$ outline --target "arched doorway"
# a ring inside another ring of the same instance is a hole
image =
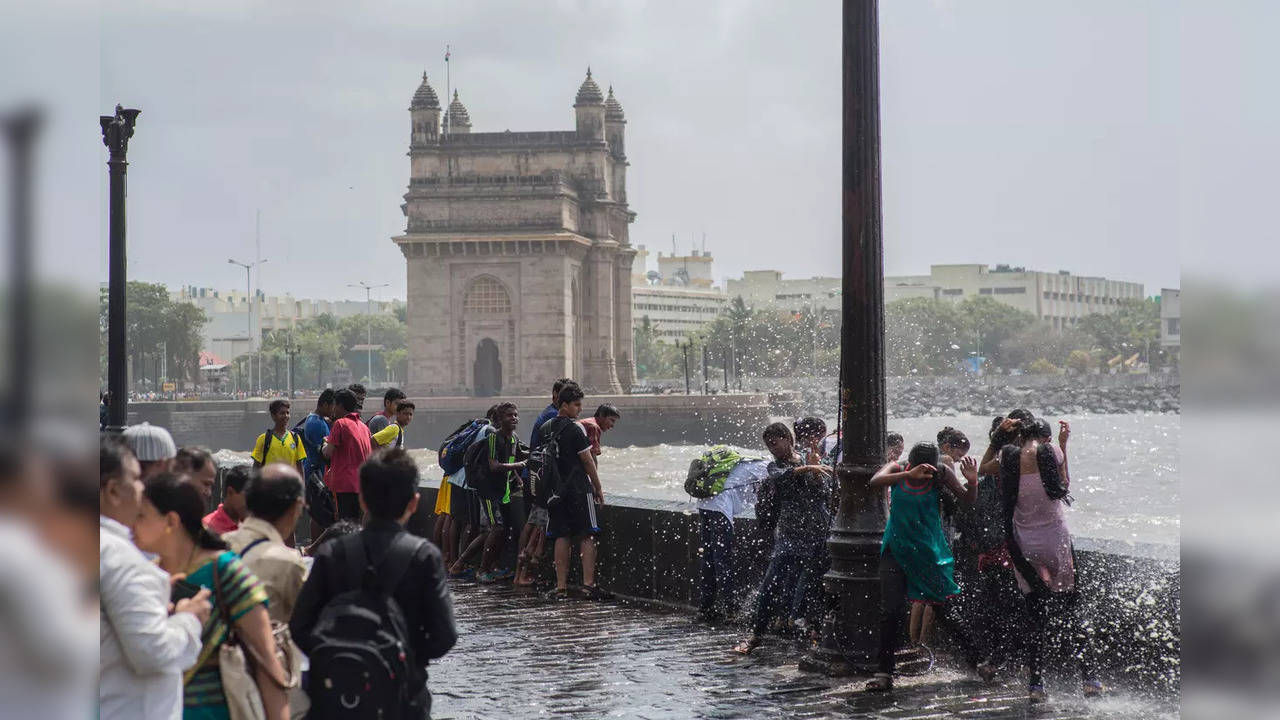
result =
[[[473,368],[475,395],[479,397],[489,397],[499,395],[502,389],[502,366],[498,347],[495,341],[489,338],[484,338],[477,344],[475,359]]]

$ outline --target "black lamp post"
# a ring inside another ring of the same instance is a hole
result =
[[[99,116],[104,145],[109,149],[109,277],[108,300],[108,390],[111,398],[108,413],[108,431],[121,432],[127,423],[128,393],[127,389],[126,286],[126,182],[128,141],[133,135],[137,116],[141,111],[137,109],[124,109],[118,103],[113,116]]]
[[[879,90],[878,85],[878,0],[845,0],[843,6],[843,154],[842,261],[841,398],[844,452],[836,470],[839,481],[839,508],[828,543],[833,566],[824,579],[826,589],[835,599],[835,608],[824,624],[821,645],[801,662],[801,668],[838,675],[873,671],[876,665],[879,604],[878,562],[880,541],[886,520],[879,494],[872,491],[868,482],[883,460],[886,428],[884,362]]]
[[[0,123],[10,155],[10,259],[9,278],[10,282],[8,343],[10,348],[7,395],[4,399],[10,408],[9,426],[15,428],[26,428],[31,405],[24,396],[33,386],[33,331],[32,310],[34,303],[32,284],[33,268],[32,245],[32,195],[35,142],[44,118],[36,109],[25,109],[6,116]]]

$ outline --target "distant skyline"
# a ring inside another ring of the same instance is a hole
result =
[[[130,274],[133,279],[226,288],[242,286],[244,274],[225,260],[252,258],[255,210],[262,211],[262,287],[267,294],[362,299],[350,281],[392,282],[385,297],[404,297],[405,262],[390,238],[405,229],[399,206],[408,183],[408,102],[425,68],[439,94],[445,93],[444,47],[452,45],[452,80],[478,131],[570,129],[573,95],[589,64],[602,85],[612,84],[628,116],[629,199],[638,216],[631,241],[667,251],[674,232],[682,252],[705,232],[719,279],[753,269],[778,269],[791,278],[833,274],[840,240],[840,4],[713,1],[680,6],[661,3],[367,3],[356,14],[343,4],[269,5],[235,0],[195,6],[133,1],[66,22],[68,36],[96,40],[99,74],[96,106],[77,94],[74,109],[90,118],[120,102],[143,109],[130,150]],[[882,143],[886,274],[923,274],[931,263],[1000,263],[1141,282],[1149,295],[1180,284],[1180,255],[1197,241],[1211,247],[1219,234],[1274,242],[1260,214],[1269,180],[1250,161],[1250,152],[1274,154],[1275,99],[1247,89],[1266,86],[1265,17],[1280,13],[1269,3],[1081,2],[1068,4],[899,0],[881,3]],[[53,235],[100,238],[99,278],[105,278],[106,156],[93,123],[60,115],[50,137],[74,138],[48,151],[53,179],[96,170],[99,215],[49,213],[42,230]],[[33,69],[33,85],[48,73],[88,64],[80,43],[60,67]],[[1264,263],[1250,262],[1239,273],[1254,276]]]

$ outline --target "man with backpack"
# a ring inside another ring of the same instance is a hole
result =
[[[595,506],[605,504],[602,489],[586,433],[576,420],[580,413],[584,394],[578,383],[570,381],[560,390],[558,414],[542,426],[539,437],[540,443],[537,466],[536,492],[544,497],[550,515],[546,537],[555,539],[554,553],[557,585],[548,594],[549,598],[557,600],[568,598],[568,579],[572,540],[578,540],[583,570],[583,588],[588,598],[595,600],[607,599],[611,596],[597,586],[595,574],[596,547],[595,536],[599,531]]]
[[[467,449],[465,464],[467,482],[480,499],[480,526],[484,532],[476,535],[450,570],[452,575],[462,572],[469,559],[482,551],[480,567],[475,577],[479,582],[490,583],[512,577],[513,572],[494,569],[504,547],[508,533],[524,525],[520,494],[522,486],[519,473],[526,465],[527,450],[516,438],[515,431],[519,421],[518,407],[513,403],[505,402],[494,405],[493,414],[497,422],[497,427]]]
[[[303,441],[299,433],[288,428],[291,411],[291,402],[285,399],[276,399],[271,402],[268,409],[274,426],[258,436],[251,455],[255,467],[260,468],[268,464],[278,462],[295,467],[301,475],[303,471],[303,462],[307,457]]]
[[[330,431],[330,422],[337,414],[336,392],[332,389],[327,388],[320,393],[314,410],[293,429],[300,433],[308,457],[303,464],[303,472],[306,506],[311,522],[309,537],[315,539],[328,527],[337,520],[333,496],[325,486],[323,478],[328,467],[321,449]]]
[[[404,524],[418,510],[418,467],[404,450],[390,450],[366,461],[359,471],[359,506],[369,517],[362,531],[327,542],[317,553],[309,575],[299,595],[290,626],[292,636],[311,662],[306,688],[311,701],[310,719],[347,718],[430,718],[431,698],[426,684],[428,661],[444,656],[457,641],[451,598],[439,550],[434,545],[405,531]]]
[[[759,485],[768,477],[768,462],[762,458],[745,457],[727,446],[716,446],[705,452],[691,463],[685,486],[686,492],[698,500],[702,554],[699,620],[711,624],[735,621],[737,608],[734,603],[736,592],[733,569],[735,540],[733,519],[754,506]]]

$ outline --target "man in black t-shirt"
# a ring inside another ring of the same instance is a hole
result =
[[[596,550],[595,535],[600,531],[595,507],[604,504],[603,492],[586,433],[576,421],[581,409],[584,393],[577,383],[569,382],[560,390],[558,415],[544,424],[540,433],[541,445],[556,440],[558,447],[556,463],[560,478],[559,501],[549,508],[550,514],[547,536],[555,539],[555,564],[557,585],[548,595],[553,599],[562,599],[568,596],[567,587],[572,540],[578,539],[583,569],[583,587],[589,599],[607,599],[610,595],[596,586],[595,570]]]

